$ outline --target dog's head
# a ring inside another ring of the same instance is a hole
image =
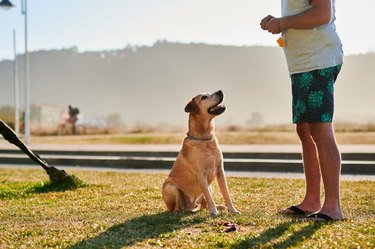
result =
[[[212,116],[212,117],[217,116],[223,113],[226,109],[225,105],[220,105],[224,98],[224,93],[220,90],[216,92],[211,94],[212,93],[206,93],[198,94],[197,96],[193,97],[191,101],[187,104],[185,108],[185,112],[192,114],[206,114]]]

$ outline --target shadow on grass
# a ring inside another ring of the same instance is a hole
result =
[[[127,220],[123,223],[112,226],[104,232],[93,238],[87,239],[68,247],[69,249],[90,248],[121,248],[127,246],[131,246],[138,242],[141,242],[147,239],[155,238],[164,234],[171,233],[196,224],[204,222],[207,218],[201,217],[194,213],[176,213],[165,212],[157,214],[144,215]],[[196,216],[190,218],[188,222],[181,219],[188,216]]]
[[[255,237],[247,238],[243,240],[237,244],[232,245],[231,248],[287,248],[295,246],[312,237],[315,232],[327,224],[328,223],[322,222],[305,222],[293,220],[288,222],[282,223],[265,231],[259,235]]]
[[[71,190],[75,190],[79,188],[87,186],[88,185],[81,181],[77,182],[59,183],[53,183],[48,181],[46,182],[31,183],[21,182],[15,182],[17,183],[9,182],[0,182],[0,199],[12,199],[23,198],[28,197],[34,194],[46,193],[53,192],[62,192]]]
[[[35,185],[31,192],[35,193],[39,193],[58,192],[62,192],[71,190],[75,190],[79,188],[87,186],[87,184],[86,184],[79,180],[80,181],[73,181],[61,183],[47,182],[37,185]]]

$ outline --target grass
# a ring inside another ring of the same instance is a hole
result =
[[[0,248],[161,248],[294,248],[375,248],[375,200],[373,191],[375,182],[367,181],[342,181],[342,204],[346,220],[332,223],[301,222],[298,218],[276,215],[277,210],[296,203],[302,198],[304,190],[304,181],[288,179],[228,178],[229,187],[235,205],[243,214],[237,215],[223,213],[216,217],[209,217],[207,211],[175,214],[167,213],[161,197],[161,188],[165,175],[161,174],[145,174],[70,170],[87,184],[76,188],[56,188],[47,184],[48,179],[42,169],[0,168]],[[224,231],[223,221],[238,224],[238,231],[228,233]],[[217,185],[213,184],[214,198],[218,203],[223,203]]]

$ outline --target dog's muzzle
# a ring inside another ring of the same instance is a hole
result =
[[[224,98],[224,95],[222,91],[220,90],[212,94],[218,99],[218,102],[213,106],[212,106],[208,109],[208,113],[211,115],[215,115],[216,116],[221,114],[226,110],[226,106],[224,105],[220,105],[222,102]]]

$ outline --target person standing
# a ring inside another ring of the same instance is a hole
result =
[[[293,122],[296,126],[296,131],[301,141],[303,162],[306,185],[306,192],[303,201],[279,212],[285,214],[306,214],[306,220],[326,221],[335,220],[340,220],[344,218],[340,204],[340,188],[341,156],[336,141],[332,124],[334,108],[334,85],[343,63],[343,55],[342,44],[336,31],[335,22],[335,0],[282,0],[282,17],[279,18],[269,15],[262,19],[260,25],[262,29],[273,34],[282,34],[282,38],[285,43],[284,50],[292,85]],[[321,205],[320,194],[320,183],[322,177],[325,195],[323,205]]]

